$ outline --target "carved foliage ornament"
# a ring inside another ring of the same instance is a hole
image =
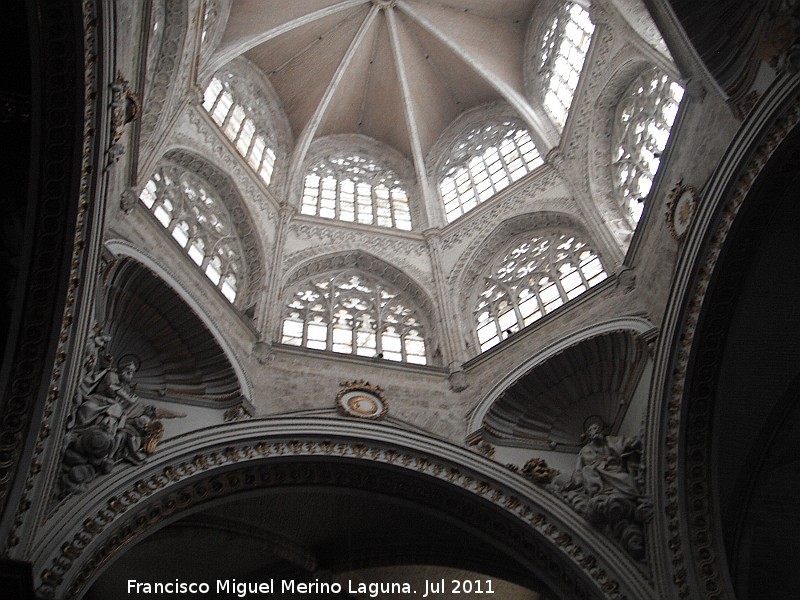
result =
[[[720,542],[714,531],[714,517],[709,499],[712,495],[708,472],[703,466],[710,462],[707,442],[710,401],[688,402],[687,380],[688,366],[698,331],[698,317],[716,270],[707,266],[716,264],[739,211],[758,176],[779,146],[800,121],[800,106],[796,103],[773,122],[749,162],[742,166],[733,190],[720,207],[720,220],[714,228],[709,248],[697,258],[696,264],[702,265],[693,289],[686,292],[688,313],[680,327],[679,342],[673,351],[677,361],[672,371],[670,393],[667,408],[667,431],[664,453],[666,458],[663,475],[666,519],[673,565],[672,574],[680,598],[690,597],[688,572],[695,571],[706,598],[718,598],[722,592],[720,573],[723,559],[718,550]],[[691,556],[684,554],[685,527],[688,521]],[[685,489],[679,490],[680,474],[682,467],[687,475]],[[686,517],[680,512],[681,501],[691,508]],[[683,439],[688,440],[686,447],[679,452],[679,445]],[[685,438],[680,433],[684,422],[688,432]],[[702,556],[702,562],[692,560]]]

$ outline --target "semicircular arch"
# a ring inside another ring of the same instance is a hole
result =
[[[656,328],[650,321],[644,318],[632,316],[608,320],[585,328],[565,332],[558,341],[544,348],[534,356],[525,360],[509,372],[500,375],[492,385],[489,390],[475,406],[469,414],[467,428],[467,439],[476,435],[480,430],[487,414],[493,405],[508,388],[527,373],[567,349],[595,337],[619,331],[629,332],[636,336],[646,336],[655,332]]]
[[[328,272],[350,269],[358,269],[377,277],[391,284],[409,296],[433,323],[435,312],[435,305],[429,294],[425,291],[425,287],[404,271],[373,255],[359,250],[353,250],[323,255],[303,261],[293,266],[285,275],[282,286],[284,290],[296,283],[311,276]]]
[[[265,251],[255,227],[253,217],[236,185],[222,169],[194,152],[183,148],[173,148],[163,155],[158,164],[170,163],[183,169],[202,179],[214,189],[228,214],[237,237],[242,247],[246,269],[245,288],[242,300],[237,299],[236,305],[246,308],[255,305],[258,300],[258,292],[265,282]]]
[[[247,398],[252,398],[252,388],[244,368],[237,358],[238,352],[227,338],[217,321],[204,308],[204,303],[195,297],[180,283],[179,279],[153,257],[124,240],[109,240],[104,245],[112,255],[118,258],[126,258],[144,266],[152,272],[172,290],[191,310],[200,320],[212,335],[215,341],[223,352],[228,362],[232,367],[237,378],[243,395]]]
[[[371,423],[352,424],[345,433],[328,419],[311,418],[242,422],[191,434],[163,443],[163,451],[153,457],[144,473],[123,471],[101,483],[89,503],[72,502],[60,512],[64,527],[41,543],[40,563],[35,565],[40,575],[40,593],[79,596],[104,567],[127,546],[162,526],[207,504],[266,488],[331,485],[393,494],[456,518],[494,544],[512,551],[532,572],[563,597],[592,599],[652,596],[648,581],[622,550],[596,532],[555,497],[511,471],[498,472],[493,462],[468,450],[416,433],[406,432]]]
[[[528,232],[532,233],[541,230],[566,230],[579,236],[596,248],[585,226],[572,215],[566,213],[551,211],[539,211],[509,218],[499,224],[485,237],[466,250],[450,277],[451,282],[459,292],[462,303],[461,310],[471,312],[471,302],[477,280],[496,256],[511,240]]]

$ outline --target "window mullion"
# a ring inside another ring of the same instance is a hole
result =
[[[500,163],[505,173],[507,178],[510,186],[513,180],[504,156],[503,155],[501,150],[501,146],[502,142],[497,145],[497,150]]]
[[[564,302],[568,302],[568,298],[561,282],[561,276],[557,265],[553,265],[554,269],[553,270],[556,275],[554,279],[555,284],[559,292],[560,297]]]
[[[517,319],[518,326],[520,330],[524,327],[524,320],[521,313],[519,309],[519,298],[516,292],[518,290],[514,289],[515,294],[509,297],[513,299],[512,305]]]
[[[377,196],[376,187],[371,181],[370,184],[370,195],[372,206],[373,220],[372,224],[377,225],[379,221],[379,200]]]
[[[328,308],[326,334],[326,344],[325,346],[327,351],[332,351],[332,341],[336,309],[338,305],[338,291],[332,281],[331,288],[330,300]]]
[[[244,125],[247,120],[247,114],[245,114],[240,124],[236,133],[231,140],[235,147],[244,129]],[[238,154],[238,147],[237,152]]]
[[[245,159],[247,162],[253,149],[257,138],[259,134],[258,130],[255,130],[248,145],[247,149],[243,156]],[[262,152],[262,159],[259,163],[260,166],[263,166],[263,158],[266,153],[266,143],[264,149]]]
[[[495,185],[492,175],[489,170],[489,166],[486,161],[484,156],[481,154],[481,160],[484,166],[484,170],[492,190],[492,195],[499,193]],[[498,157],[499,155],[499,148],[498,150]],[[500,162],[502,163],[502,159]]]
[[[401,362],[407,362],[407,354],[405,340],[406,342],[406,336],[408,332],[407,331],[402,333],[398,333],[399,337],[400,344]]]
[[[232,102],[224,118],[219,126],[220,130],[224,133],[227,126],[232,116],[235,109],[238,105],[234,102]]]
[[[515,151],[524,169],[526,174],[530,172],[528,165],[525,159],[516,135],[512,140],[514,145]]]
[[[222,87],[216,97],[213,103],[211,109],[207,111],[209,115],[213,115],[213,114],[217,107],[225,91],[224,87]]]
[[[539,292],[540,288],[540,284],[538,282],[531,288],[533,292],[537,302],[539,310],[543,315],[547,314],[547,310]]]
[[[336,180],[335,193],[335,203],[334,207],[335,215],[335,219],[340,220],[340,216],[341,212],[340,208],[341,206],[341,187],[343,181],[337,178]]]
[[[579,274],[585,289],[587,289],[590,287],[588,281],[585,276],[582,269],[579,258],[576,255],[573,259],[575,262],[576,269]]]
[[[503,336],[504,332],[499,322],[499,317],[497,313],[497,307],[492,305],[492,320],[495,325],[498,340],[501,341],[504,339]]]
[[[396,221],[394,209],[393,195],[392,190],[387,188],[387,201],[390,215],[391,225],[392,227],[396,227]]]
[[[466,172],[470,182],[471,187],[476,203],[480,202],[478,195],[477,188],[476,184],[473,178],[472,173],[471,167],[468,166]]]
[[[357,354],[358,346],[358,330],[359,324],[361,320],[362,315],[360,314],[353,317],[351,331],[351,354]]]

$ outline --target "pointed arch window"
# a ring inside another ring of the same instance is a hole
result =
[[[608,277],[598,255],[583,241],[571,233],[554,232],[550,233],[537,233],[517,240],[496,257],[483,279],[478,295],[474,311],[476,331],[481,351],[488,350],[510,335],[520,330],[578,296]]]
[[[231,89],[219,77],[214,77],[205,90],[202,106],[233,144],[237,151],[265,184],[269,185],[272,179],[276,158],[276,154],[269,141],[269,136],[267,132],[258,126],[244,105],[237,102]]]
[[[158,168],[139,195],[140,200],[210,281],[216,286],[229,302],[234,303],[239,294],[243,276],[243,252],[226,209],[216,197],[213,189],[193,174],[171,166]]]
[[[301,213],[349,222],[408,230],[412,228],[408,197],[406,186],[392,170],[385,168],[372,160],[355,154],[323,159],[309,169],[305,174]]]
[[[424,321],[412,302],[396,289],[373,277],[354,271],[345,271],[339,273],[320,275],[293,286],[284,309],[281,342],[286,344],[368,357],[382,356],[386,360],[419,364],[428,363]]]
[[[544,107],[558,127],[563,129],[579,80],[594,30],[594,26],[590,19],[588,11],[576,3],[567,2],[561,6],[544,36],[539,49],[539,73],[543,95]]]
[[[621,200],[634,222],[639,222],[643,209],[643,201],[648,195],[660,163],[660,158],[666,147],[684,92],[681,86],[660,70],[653,68],[643,73],[635,79],[618,105],[613,135],[615,154],[612,166],[615,186]]]
[[[542,160],[527,130],[511,120],[477,126],[471,130],[453,146],[449,157],[444,164],[444,173],[438,184],[448,223],[453,221],[543,164]]]

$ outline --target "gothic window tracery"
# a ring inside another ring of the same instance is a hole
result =
[[[284,308],[281,342],[285,344],[368,357],[380,356],[384,359],[419,364],[427,364],[427,345],[423,320],[411,301],[391,286],[375,278],[356,271],[348,271],[319,275],[294,286]]]
[[[614,181],[618,193],[634,222],[639,222],[643,209],[643,201],[648,195],[660,163],[660,158],[666,146],[684,92],[681,86],[660,70],[653,68],[643,73],[635,79],[618,106],[613,136],[614,159],[612,164]]]
[[[139,195],[141,201],[197,266],[230,302],[234,303],[241,287],[244,274],[241,243],[236,236],[230,217],[222,204],[215,196],[213,189],[193,174],[171,166],[158,168]]]
[[[483,279],[474,312],[476,331],[481,351],[488,350],[509,335],[518,331],[571,300],[605,279],[607,275],[598,255],[583,241],[571,233],[563,232],[531,234],[517,240],[496,257]]]
[[[214,77],[206,88],[202,105],[247,163],[265,184],[269,185],[272,179],[276,158],[275,150],[271,146],[268,133],[258,125],[248,109],[236,99],[233,91],[229,85],[218,77]]]
[[[438,184],[448,224],[543,164],[542,160],[527,130],[513,121],[505,120],[475,127],[459,140],[453,147],[443,167],[444,174]]]
[[[544,107],[559,128],[563,128],[575,93],[594,29],[587,10],[576,3],[567,2],[560,7],[549,28],[543,37],[539,49],[539,75],[543,91],[543,101]]]
[[[310,215],[350,222],[396,228],[409,231],[412,227],[406,184],[392,171],[372,160],[353,153],[341,156],[323,159],[310,168],[305,174],[301,214]]]

